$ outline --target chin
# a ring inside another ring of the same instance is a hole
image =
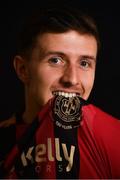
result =
[[[48,101],[54,97],[55,96],[50,96],[52,97],[47,98],[43,101],[43,105],[47,104]]]
[[[82,96],[82,97],[84,100],[88,100],[89,96],[89,95],[85,96]]]

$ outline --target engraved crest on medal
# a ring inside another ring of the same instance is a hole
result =
[[[79,121],[80,119],[80,104],[81,106],[80,101],[81,100],[77,97],[69,97],[67,98],[63,96],[60,96],[56,97],[55,101],[54,112],[62,121],[67,122]]]

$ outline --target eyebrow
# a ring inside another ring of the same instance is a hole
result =
[[[85,59],[88,59],[92,60],[96,62],[96,57],[88,55],[82,55],[81,57]]]
[[[64,57],[68,57],[67,56],[65,53],[58,51],[48,51],[50,52],[46,52],[45,51],[44,56],[55,55],[59,55]],[[96,62],[96,57],[89,55],[81,55],[80,58],[88,59],[92,60]]]
[[[48,51],[50,52],[45,52],[45,56],[54,55],[56,54],[62,56],[66,56],[66,54],[62,52],[58,51]]]

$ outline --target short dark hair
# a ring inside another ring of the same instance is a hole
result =
[[[60,8],[54,8],[56,7],[52,8],[41,9],[38,11],[34,13],[32,13],[33,15],[29,17],[25,23],[21,32],[19,36],[18,47],[18,51],[17,53],[21,55],[29,55],[30,53],[30,51],[34,46],[36,42],[38,35],[49,32],[50,33],[63,33],[71,30],[75,30],[82,34],[86,34],[94,36],[97,42],[98,48],[99,50],[100,44],[99,35],[96,24],[95,23],[91,16],[89,16],[78,9],[76,9],[68,7]]]

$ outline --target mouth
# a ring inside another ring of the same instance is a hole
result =
[[[68,97],[76,97],[76,96],[80,97],[80,93],[73,92],[69,92],[59,91],[56,91],[52,92],[53,96],[59,95],[57,96],[63,96],[67,98]]]

